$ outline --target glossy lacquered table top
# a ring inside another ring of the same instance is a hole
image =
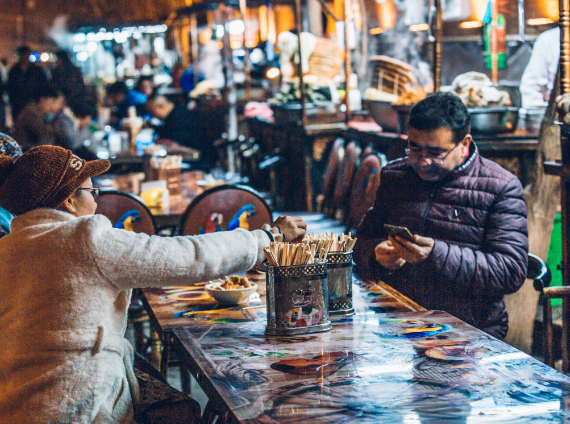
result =
[[[220,324],[233,324],[259,320],[265,322],[266,318],[265,295],[265,273],[248,273],[247,276],[251,282],[258,284],[257,296],[253,296],[249,303],[241,305],[225,305],[219,304],[209,297],[205,290],[206,283],[201,283],[185,286],[177,286],[158,288],[147,288],[143,289],[147,311],[155,323],[164,331],[169,332],[173,327],[186,326]],[[360,312],[373,311],[378,313],[385,312],[395,312],[419,310],[423,309],[381,282],[367,282],[355,281],[353,288],[353,299],[356,310]]]
[[[334,321],[331,332],[291,337],[272,337],[264,335],[265,321],[261,320],[226,325],[222,324],[176,327],[173,331],[178,342],[187,354],[195,373],[218,403],[230,411],[230,419],[235,422],[262,423],[481,423],[562,422],[570,418],[570,379],[529,356],[443,312],[435,311],[393,313],[380,313],[370,310],[361,312],[354,317]]]

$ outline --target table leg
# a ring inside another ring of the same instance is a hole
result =
[[[201,419],[200,424],[213,424],[218,416],[213,405],[212,401],[208,401]]]
[[[191,385],[190,372],[187,366],[183,360],[180,360],[180,365],[179,365],[181,381],[182,391],[187,394],[191,395]]]
[[[156,368],[161,371],[162,357],[162,344],[159,336],[155,329],[151,329],[151,356],[150,361],[152,365]]]
[[[162,352],[160,358],[160,370],[162,374],[166,377],[168,372],[168,363],[170,352],[171,341],[172,337],[169,333],[164,333],[164,340],[162,340]]]

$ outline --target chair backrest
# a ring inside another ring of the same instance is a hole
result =
[[[333,202],[336,207],[342,207],[346,202],[350,193],[353,177],[356,170],[361,151],[359,146],[354,142],[350,142],[345,149],[344,157],[338,170],[336,178],[333,196]]]
[[[339,166],[344,157],[344,140],[338,137],[334,142],[329,155],[327,165],[325,169],[323,185],[323,194],[325,199],[328,200],[332,198],[333,191],[335,186],[336,178]]]
[[[373,205],[380,182],[380,174],[382,166],[380,157],[374,153],[370,153],[360,161],[360,165],[354,177],[351,191],[346,225],[348,230],[356,228],[366,213]]]
[[[179,235],[195,235],[213,232],[231,230],[237,228],[247,228],[251,230],[259,229],[266,223],[272,223],[272,214],[270,209],[258,192],[247,186],[233,185],[215,187],[206,191],[192,201],[180,219]]]
[[[140,197],[129,193],[119,191],[115,189],[102,189],[100,195],[96,200],[97,206],[96,213],[106,216],[115,227],[120,220],[125,228],[124,221],[127,221],[127,227],[132,227],[132,231],[152,235],[156,235],[156,227],[153,216]],[[130,212],[137,210],[138,214]]]

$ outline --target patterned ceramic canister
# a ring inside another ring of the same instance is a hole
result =
[[[267,324],[265,333],[271,335],[293,335],[327,331],[332,328],[328,312],[328,296],[327,261],[320,263],[282,267],[272,267],[267,264],[267,295],[266,299],[267,309]]]

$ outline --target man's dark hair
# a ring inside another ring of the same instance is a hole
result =
[[[107,95],[122,94],[128,94],[128,88],[124,82],[119,81],[109,85],[106,89],[106,91]]]
[[[452,131],[455,144],[459,144],[470,131],[470,117],[467,109],[459,97],[452,93],[434,93],[417,103],[411,110],[409,121],[409,127],[419,130],[426,131],[432,131],[444,127]]]
[[[62,92],[50,85],[43,85],[34,90],[33,96],[33,100],[37,102],[38,101],[39,101],[43,98],[53,98],[55,99],[62,95]]]
[[[72,108],[72,110],[74,114],[77,118],[84,118],[89,116],[92,118],[97,118],[97,110],[95,106],[87,103],[83,104],[84,103],[76,105]]]

